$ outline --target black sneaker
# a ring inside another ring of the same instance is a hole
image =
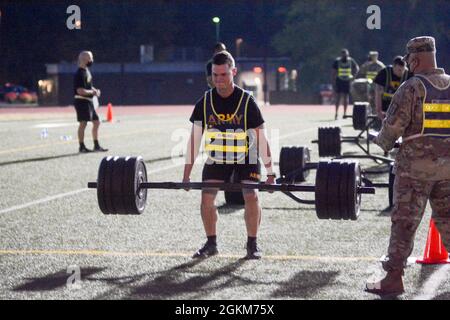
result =
[[[257,244],[258,243],[250,243],[252,244],[247,244],[246,248],[247,250],[247,254],[245,258],[248,259],[261,259],[262,255],[262,253],[260,249]]]
[[[206,242],[204,246],[197,251],[197,252],[191,257],[195,259],[198,258],[205,258],[218,254],[217,245]]]
[[[79,153],[89,153],[94,151],[87,148],[84,146],[80,146],[79,149]]]
[[[96,146],[98,147],[94,147],[94,151],[97,152],[106,152],[109,150],[101,147],[102,146]]]

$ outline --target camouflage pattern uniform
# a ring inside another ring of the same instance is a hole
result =
[[[364,78],[369,79],[373,81],[380,70],[384,69],[386,66],[382,62],[377,60],[376,62],[368,61],[362,64],[358,73],[357,78]],[[372,114],[375,114],[375,99],[374,101],[375,93],[375,85],[371,81],[370,83],[369,95],[367,101],[371,104]],[[369,52],[369,56],[374,56],[374,55],[378,56],[378,52],[374,51]]]
[[[378,72],[386,67],[382,62],[377,60],[376,62],[368,61],[367,61],[361,65],[357,78],[365,78],[373,80]],[[369,56],[378,56],[378,52],[374,51],[369,52]]]
[[[404,140],[400,147],[395,160],[394,172],[396,176],[394,184],[394,208],[392,212],[392,221],[390,242],[388,250],[388,258],[383,264],[383,268],[387,271],[398,271],[403,269],[413,249],[415,233],[422,219],[428,198],[432,208],[432,217],[446,247],[450,249],[450,135],[441,137],[420,136],[411,137],[422,133],[424,113],[423,105],[426,94],[426,87],[420,77],[415,76],[403,83],[396,92],[390,105],[380,133],[374,142],[387,151],[392,149],[396,140],[401,136]],[[437,68],[417,75],[427,78],[432,86],[442,89],[445,96],[450,96],[450,76],[446,74],[443,69]],[[408,42],[407,49],[408,53],[427,51],[435,51],[434,39],[430,37],[417,37]],[[450,131],[450,126],[443,129]]]

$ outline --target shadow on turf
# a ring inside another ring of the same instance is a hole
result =
[[[272,293],[270,297],[277,298],[289,297],[294,298],[309,298],[318,292],[324,287],[332,285],[339,272],[335,271],[330,272],[316,271],[301,271],[295,275],[290,279],[288,281],[279,283],[279,288]]]
[[[240,259],[219,269],[205,272],[199,275],[193,275],[189,269],[206,260],[199,259],[190,261],[161,272],[155,272],[156,277],[144,284],[134,289],[130,294],[129,299],[167,299],[180,295],[190,293],[198,293],[198,298],[202,297],[202,291],[214,291],[238,285],[237,280],[240,283],[247,281],[238,279],[232,273],[245,263],[246,259]],[[116,286],[114,290],[115,292],[118,286],[127,289],[123,287],[133,288],[135,286],[128,286],[130,281],[123,283],[124,278],[101,279],[104,281],[113,282]],[[131,283],[141,280],[152,275],[152,273],[145,273],[147,274],[135,275],[127,278],[131,279]],[[107,297],[107,293],[95,299],[103,299]],[[246,282],[253,283],[251,280]]]
[[[133,292],[133,296],[137,295],[141,298],[168,298],[182,294],[191,293],[198,293],[201,295],[200,291],[205,290],[219,290],[230,286],[230,282],[234,281],[230,275],[241,266],[246,261],[242,259],[229,264],[219,269],[199,275],[188,277],[187,278],[185,272],[189,271],[184,267],[180,268],[180,267],[173,268],[165,272],[146,284],[138,288]],[[211,284],[216,281],[221,282],[221,284],[211,286]],[[225,278],[230,278],[224,282],[219,280],[227,279]]]
[[[67,272],[67,270],[63,270],[56,273],[48,274],[43,277],[39,278],[28,278],[24,279],[28,282],[14,288],[13,291],[50,291],[65,287],[67,286],[67,281],[70,276]],[[88,267],[80,269],[82,282],[86,277],[94,274],[102,272],[106,268],[100,268]]]
[[[66,155],[51,156],[35,158],[25,159],[11,161],[3,162],[0,163],[0,166],[5,166],[15,164],[27,163],[32,162],[37,162],[51,160],[55,159],[66,158],[76,156],[82,155],[81,154],[77,152],[78,153],[64,154]]]
[[[230,205],[225,203],[217,207],[218,213],[221,214],[230,214],[234,213],[243,209],[245,207],[242,205]]]

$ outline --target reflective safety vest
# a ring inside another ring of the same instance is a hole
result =
[[[378,71],[367,71],[366,74],[366,78],[372,80],[374,80],[378,73]]]
[[[423,120],[421,133],[406,138],[404,141],[423,136],[429,136],[439,138],[450,138],[450,85],[445,88],[437,88],[424,76],[416,75],[424,85],[425,89],[425,96],[423,100]]]
[[[220,114],[215,111],[212,90],[208,90],[204,95],[205,147],[209,157],[213,162],[223,164],[232,164],[244,162],[249,149],[248,143],[247,124],[247,109],[251,94],[247,91],[243,90],[237,106],[233,114]]]
[[[347,81],[351,80],[353,79],[352,70],[352,66],[351,59],[347,59],[346,63],[341,60],[343,59],[339,59],[338,62],[338,72],[337,77],[342,80]]]
[[[386,66],[386,78],[385,82],[384,91],[382,97],[383,100],[391,101],[392,98],[394,94],[400,85],[402,83],[407,80],[408,72],[406,71],[404,72],[400,81],[394,81],[392,80],[393,76],[393,68],[392,66],[388,66],[387,68]]]

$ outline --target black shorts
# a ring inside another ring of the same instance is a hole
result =
[[[336,80],[336,85],[335,89],[337,93],[342,93],[349,94],[350,90],[350,81],[345,81],[338,78]]]
[[[247,180],[256,182],[260,182],[261,167],[259,162],[256,164],[216,164],[218,163],[205,164],[203,169],[202,176],[202,181],[211,180],[219,180],[227,182],[230,181],[231,175],[235,172],[236,181],[240,181]]]
[[[92,121],[99,120],[99,118],[96,112],[93,104],[91,101],[83,99],[75,99],[74,101],[74,105],[77,115],[77,120],[78,122],[87,121]]]

